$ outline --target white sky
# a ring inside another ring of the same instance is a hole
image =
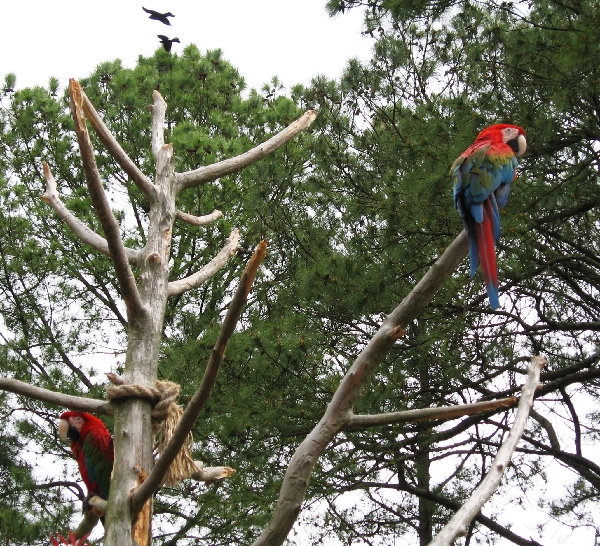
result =
[[[297,83],[308,83],[312,77],[322,73],[334,79],[340,75],[348,59],[352,57],[368,59],[372,40],[361,36],[362,12],[357,9],[331,19],[325,11],[325,0],[141,0],[134,2],[126,0],[104,0],[97,2],[86,0],[8,0],[3,3],[0,24],[0,78],[3,83],[5,73],[14,72],[17,76],[17,89],[34,85],[46,85],[50,76],[56,76],[64,87],[70,77],[81,78],[89,75],[100,62],[121,58],[125,67],[133,68],[139,55],[150,56],[160,44],[156,35],[161,34],[181,39],[181,43],[173,45],[173,52],[181,52],[187,44],[194,43],[202,53],[209,49],[221,48],[225,58],[237,68],[250,87],[259,88],[276,74],[287,88]],[[142,6],[161,12],[169,11],[175,14],[170,27],[149,19]]]

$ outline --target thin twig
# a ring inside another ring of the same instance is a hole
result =
[[[507,439],[500,448],[487,475],[466,501],[429,545],[430,546],[449,546],[460,536],[464,536],[470,523],[479,512],[484,503],[488,500],[500,484],[503,475],[522,435],[531,409],[533,405],[535,391],[539,385],[540,371],[547,362],[546,357],[537,355],[531,358],[531,363],[528,370],[527,380],[522,389],[522,394],[513,425]]]
[[[125,248],[121,237],[118,223],[112,212],[110,205],[105,193],[95,160],[93,148],[89,136],[83,111],[82,89],[76,80],[71,79],[69,87],[70,97],[70,104],[75,124],[75,129],[83,162],[83,166],[91,199],[105,234],[117,277],[127,309],[128,320],[141,317],[144,313],[144,308],[136,284],[133,272],[130,266]]]
[[[176,182],[179,186],[179,190],[190,188],[236,172],[254,163],[272,153],[290,141],[301,132],[310,126],[317,116],[317,111],[309,110],[294,122],[265,142],[238,156],[224,160],[220,162],[182,173],[176,173]]]
[[[215,383],[220,366],[223,360],[226,348],[241,314],[259,266],[266,254],[267,243],[263,240],[257,247],[253,255],[249,261],[241,277],[240,282],[230,304],[219,333],[217,341],[213,349],[201,383],[185,410],[179,424],[170,441],[145,481],[138,487],[132,491],[130,498],[132,514],[137,514],[146,501],[161,485],[168,469],[172,463],[209,398]]]

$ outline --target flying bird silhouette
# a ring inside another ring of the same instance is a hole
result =
[[[180,41],[177,37],[170,40],[167,36],[163,35],[157,35],[160,40],[162,44],[164,49],[168,52],[170,52],[172,47],[172,44],[175,42],[180,43]]]
[[[171,12],[164,13],[160,13],[156,11],[148,9],[142,6],[142,8],[146,13],[150,14],[149,19],[156,20],[161,22],[166,25],[171,25],[170,21],[169,21],[168,17],[175,17]]]

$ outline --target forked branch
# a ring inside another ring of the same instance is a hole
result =
[[[448,247],[442,255],[398,307],[384,320],[382,325],[356,359],[340,383],[320,421],[296,449],[285,474],[274,514],[267,526],[255,542],[253,546],[278,546],[284,542],[298,515],[307,490],[312,470],[323,452],[339,432],[349,425],[352,419],[352,410],[365,385],[377,367],[384,359],[400,335],[411,321],[422,311],[468,253],[468,240],[464,230]]]
[[[547,362],[545,357],[539,355],[532,357],[528,372],[527,380],[522,389],[522,394],[513,425],[507,439],[500,448],[487,475],[471,495],[467,502],[460,508],[429,546],[449,546],[460,536],[464,536],[470,523],[500,484],[503,475],[522,435],[530,412],[533,405],[535,391],[538,387],[541,370]]]

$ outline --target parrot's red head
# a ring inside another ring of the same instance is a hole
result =
[[[486,128],[479,133],[475,142],[477,144],[484,142],[490,142],[497,145],[502,144],[508,145],[516,157],[520,157],[526,152],[527,144],[524,130],[519,126],[508,124],[497,124]]]
[[[98,427],[105,429],[104,423],[98,418],[88,413],[82,412],[68,411],[61,414],[58,428],[59,438],[65,442],[75,442],[91,428]]]

